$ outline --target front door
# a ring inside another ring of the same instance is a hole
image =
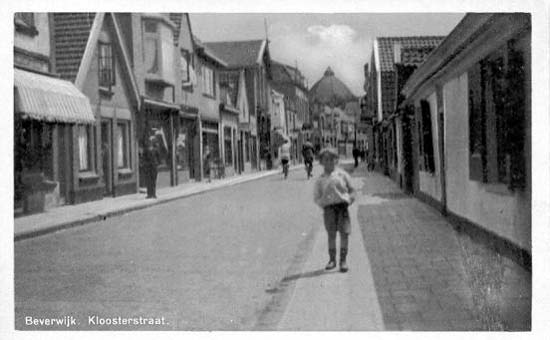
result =
[[[104,195],[112,195],[112,171],[113,167],[112,160],[112,141],[111,120],[102,120],[101,125],[101,154],[103,174],[103,179],[105,184],[104,191]]]

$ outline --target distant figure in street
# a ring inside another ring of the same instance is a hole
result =
[[[354,159],[354,167],[357,168],[358,166],[358,160],[360,155],[360,151],[354,143],[353,151],[352,149],[352,155]]]
[[[307,178],[309,179],[312,175],[313,166],[314,154],[314,148],[310,141],[309,140],[304,143],[304,144],[302,148],[302,154],[304,161],[305,166],[306,168]]]
[[[340,272],[348,272],[348,267],[346,262],[346,258],[348,251],[348,239],[351,229],[351,223],[348,210],[348,206],[354,202],[356,193],[351,184],[351,178],[348,173],[336,166],[338,159],[338,154],[333,148],[326,148],[320,151],[320,162],[324,168],[324,172],[317,180],[314,187],[314,202],[323,209],[324,224],[328,235],[328,245],[329,261],[325,268],[326,270],[330,270],[336,267],[336,237],[337,231],[340,235]]]
[[[209,146],[205,146],[204,148],[203,163],[203,167],[204,177],[208,180],[206,181],[211,182],[211,170],[212,154]]]
[[[288,139],[285,139],[281,147],[281,150],[280,155],[284,178],[286,179],[288,175],[288,170],[290,158],[290,143]]]
[[[144,170],[146,178],[147,192],[146,198],[156,198],[156,184],[158,171],[157,169],[160,162],[160,153],[159,148],[156,141],[154,137],[150,137],[147,141],[146,147],[144,151]]]
[[[366,162],[366,151],[364,147],[361,147],[360,152],[360,156],[362,164],[364,162]]]

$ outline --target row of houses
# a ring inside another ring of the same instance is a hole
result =
[[[396,181],[402,188],[429,203],[446,215],[461,229],[480,239],[529,267],[531,259],[531,89],[531,26],[529,14],[512,13],[506,14],[479,13],[466,15],[447,37],[380,37],[375,40],[370,63],[365,66],[365,95],[362,100],[362,119],[369,121],[372,127],[373,151],[376,168]]]
[[[273,166],[271,88],[284,83],[288,90],[283,91],[288,110],[288,120],[293,122],[291,135],[298,148],[303,138],[302,126],[309,121],[309,110],[303,78],[299,70],[271,60],[267,40],[219,42],[202,42],[193,33],[189,17],[187,13],[16,13],[14,19],[15,28],[14,51],[14,198],[16,212],[31,212],[53,206],[78,203],[137,192],[145,183],[143,151],[149,141],[154,140],[160,145],[157,187],[176,186],[191,180],[202,181],[205,171],[204,152],[209,149],[218,174],[228,176],[266,169]],[[293,75],[288,83],[274,81],[272,66],[276,62]]]

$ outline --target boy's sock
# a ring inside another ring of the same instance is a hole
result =
[[[329,249],[329,261],[325,268],[327,270],[334,269],[336,266],[336,250],[335,248],[333,249]]]
[[[347,272],[349,268],[348,267],[346,262],[346,258],[348,250],[347,248],[341,248],[340,251],[340,271],[343,272]]]

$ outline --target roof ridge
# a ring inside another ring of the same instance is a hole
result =
[[[244,40],[231,40],[213,41],[207,41],[209,42],[203,41],[204,44],[208,44],[227,43],[233,43],[252,42],[262,42],[266,39],[248,39]]]

